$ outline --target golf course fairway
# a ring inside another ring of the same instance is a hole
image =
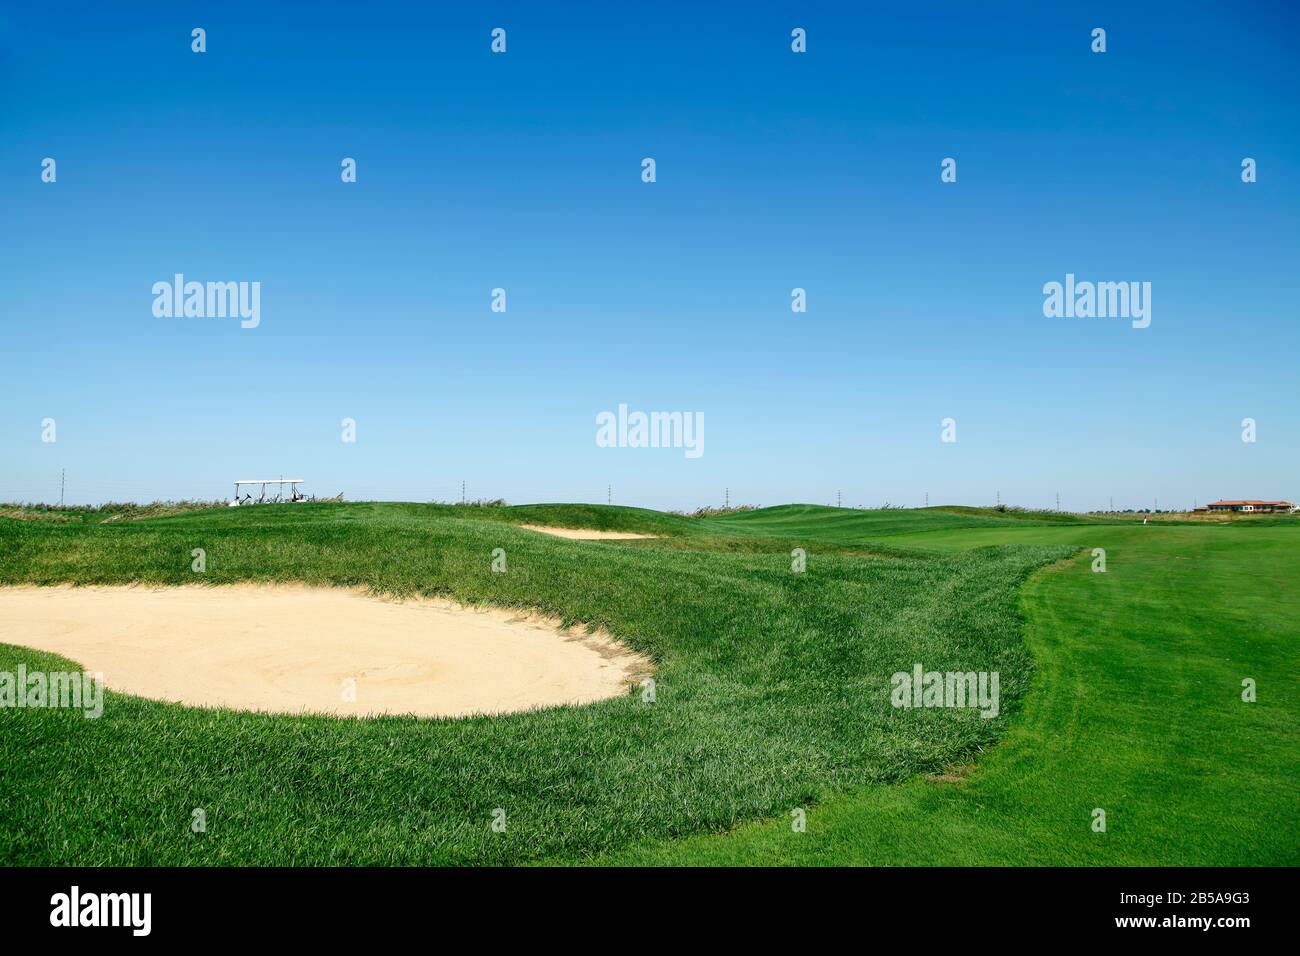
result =
[[[1032,527],[928,532],[891,536],[890,542],[943,549],[1019,543],[1089,548],[1083,555],[1036,573],[1021,590],[1027,637],[1037,670],[1024,710],[997,746],[954,774],[836,796],[808,813],[806,832],[794,833],[788,820],[741,827],[732,833],[688,839],[619,855],[610,862],[637,864],[946,865],[1294,865],[1300,861],[1300,830],[1293,787],[1300,773],[1300,677],[1294,665],[1300,629],[1300,527],[1136,524],[1129,526]],[[1258,701],[1242,702],[1242,679],[1257,680]],[[1106,572],[1093,573],[1093,547],[1106,549]],[[1091,829],[1096,808],[1106,810],[1106,832]]]
[[[119,520],[94,509],[0,516],[0,585],[298,585],[361,588],[394,598],[420,596],[540,612],[568,626],[599,628],[654,662],[654,685],[599,703],[466,718],[292,716],[194,707],[108,692],[98,720],[67,709],[0,709],[0,862],[43,865],[340,864],[449,864],[1282,865],[1300,862],[1293,782],[1300,776],[1300,682],[1293,663],[1300,622],[1300,524],[1284,519],[1215,523],[1158,523],[972,509],[858,511],[799,505],[699,518],[593,505],[490,507],[357,503],[195,511]],[[1001,705],[990,720],[971,709],[891,707],[890,675],[914,667],[1000,673]],[[22,646],[22,634],[0,634],[0,672],[75,670],[78,663]],[[573,541],[520,528],[523,524],[648,536]],[[207,555],[203,574],[193,571],[194,548]],[[497,550],[508,556],[508,571],[493,567]],[[1247,679],[1258,699],[1242,700]]]

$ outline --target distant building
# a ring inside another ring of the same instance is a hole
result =
[[[1197,511],[1249,513],[1265,513],[1292,512],[1297,510],[1297,506],[1291,502],[1285,501],[1239,500],[1221,500],[1197,507]]]

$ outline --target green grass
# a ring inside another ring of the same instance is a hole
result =
[[[1293,662],[1300,541],[1294,526],[1156,526],[970,509],[868,512],[798,506],[695,519],[635,509],[558,505],[468,507],[394,504],[320,504],[203,511],[122,522],[0,520],[0,583],[192,583],[190,549],[207,549],[207,583],[291,580],[535,609],[604,628],[657,660],[657,702],[634,695],[594,705],[463,720],[292,718],[191,708],[111,694],[99,721],[60,711],[0,711],[0,862],[25,864],[702,862],[913,863],[1295,863],[1296,685]],[[1002,716],[987,721],[970,711],[890,708],[888,676],[919,661],[936,670],[999,670]],[[626,543],[564,541],[510,527],[513,522],[636,531],[665,537]],[[0,669],[69,667],[54,657],[0,643]],[[1109,573],[1092,575],[1079,548],[1108,547]],[[975,764],[960,783],[933,783],[925,776]],[[1242,676],[1259,680],[1260,702],[1239,702]],[[1092,806],[1108,808],[1109,833],[1088,830]],[[808,833],[790,833],[788,812],[808,808]],[[507,549],[510,572],[491,574],[491,550]],[[808,550],[808,572],[791,574],[791,548]],[[206,809],[208,832],[190,833],[191,809]],[[489,828],[495,807],[507,811],[506,833]]]
[[[288,580],[368,587],[393,594],[446,594],[464,601],[533,608],[604,628],[658,660],[656,703],[634,695],[591,706],[467,720],[380,719],[365,721],[207,711],[112,695],[98,721],[60,711],[0,710],[0,860],[23,863],[511,863],[553,858],[576,860],[639,840],[721,829],[865,784],[897,781],[965,758],[991,744],[1026,689],[1030,668],[1014,614],[1016,586],[1057,551],[1008,548],[979,553],[900,558],[810,553],[807,573],[791,574],[789,548],[767,553],[710,549],[708,529],[672,515],[558,506],[506,510],[413,505],[325,504],[219,510],[108,524],[0,520],[0,582],[191,583],[191,548],[207,550],[207,583]],[[888,705],[888,675],[920,659],[957,668],[1002,670],[1003,717],[986,722],[972,712],[896,711]],[[507,526],[507,519],[579,525],[595,514],[612,526],[693,532],[691,550],[561,540]],[[5,647],[0,670],[54,666],[43,654]],[[489,557],[496,546],[508,550],[509,573],[492,574]],[[208,833],[189,833],[191,809],[207,811]],[[497,807],[507,809],[507,832],[494,834],[488,823]]]
[[[1136,527],[1002,529],[915,535],[932,545],[953,548],[986,546],[1011,540],[1089,548],[1080,558],[1034,576],[1023,591],[1028,641],[1038,668],[1025,708],[1000,744],[952,780],[917,778],[898,786],[863,788],[810,810],[805,833],[793,833],[788,819],[741,827],[730,833],[646,846],[611,856],[605,862],[646,864],[1095,865],[1295,865],[1300,862],[1300,828],[1295,783],[1300,777],[1300,679],[1294,665],[1300,610],[1300,534],[1295,527]],[[1248,676],[1258,681],[1258,701],[1243,703],[1241,681]],[[1106,548],[1107,572],[1092,573],[1092,547]],[[1094,807],[1107,813],[1106,833],[1091,830]]]
[[[710,525],[719,532],[853,546],[880,540],[916,532],[997,528],[1021,529],[1028,526],[1102,523],[1101,519],[1047,512],[1001,511],[963,507],[942,507],[922,509],[857,510],[811,505],[785,505],[710,519]]]

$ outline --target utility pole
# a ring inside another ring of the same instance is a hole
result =
[[[462,482],[462,504],[466,504],[466,484],[464,480]]]
[[[60,504],[61,509],[64,505],[64,495],[66,479],[66,469],[61,469],[61,481]]]
[[[929,491],[925,492],[925,507],[928,508],[929,506],[929,501],[928,492]]]
[[[837,490],[837,508],[842,508],[842,493]]]
[[[729,487],[724,488],[724,509],[729,509]]]
[[[1056,510],[1059,514],[1060,510],[1060,496],[1058,491],[1056,494]]]
[[[1001,504],[1000,499],[1000,491],[999,489],[996,493],[996,502],[999,506]]]
[[[612,506],[612,484],[607,486],[607,504]]]
[[[1114,509],[1113,496],[1110,496],[1109,502],[1110,504],[1110,512],[1114,513]]]

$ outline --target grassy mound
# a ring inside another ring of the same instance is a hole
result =
[[[1162,524],[964,508],[862,511],[801,505],[696,517],[586,505],[480,506],[322,504],[198,511],[132,521],[0,519],[0,583],[192,583],[191,549],[208,551],[207,582],[293,580],[524,607],[603,627],[659,661],[653,704],[636,694],[592,706],[468,720],[294,718],[191,709],[112,694],[99,721],[64,711],[0,711],[0,862],[52,864],[628,862],[632,863],[1300,864],[1292,782],[1300,775],[1300,683],[1291,664],[1300,609],[1300,542],[1294,521]],[[986,722],[968,710],[896,710],[888,705],[889,676],[918,662],[937,670],[999,670],[1002,716]],[[516,529],[522,523],[635,531],[663,536],[634,542],[567,542]],[[67,662],[0,643],[0,668],[66,669]],[[791,832],[791,808],[808,810],[808,832]],[[491,574],[491,551],[506,549],[510,571]],[[791,573],[792,548],[807,550],[807,572]],[[1258,702],[1241,701],[1241,680],[1258,681]],[[1108,810],[1108,832],[1091,830],[1093,808]],[[1107,574],[1092,573],[1094,547],[1107,550]],[[193,809],[205,809],[208,832],[190,832]],[[506,832],[491,830],[495,810],[505,811]]]
[[[1300,865],[1300,820],[1293,785],[1300,774],[1300,678],[1293,665],[1300,612],[1300,536],[1294,527],[1123,527],[1028,527],[1019,532],[1021,540],[1087,549],[1075,559],[1032,576],[1022,593],[1036,673],[1027,704],[997,747],[957,773],[917,777],[899,786],[864,788],[834,797],[808,813],[806,833],[792,833],[788,818],[744,826],[730,833],[651,843],[603,860],[623,864],[1101,865],[1106,866]],[[1016,537],[1015,528],[933,534],[941,546],[960,551]],[[1093,547],[1107,550],[1107,573],[1093,572]],[[1241,699],[1246,677],[1258,685],[1254,703]],[[1097,807],[1107,812],[1106,832],[1092,830]]]
[[[547,859],[579,860],[645,839],[724,829],[870,783],[897,781],[968,759],[991,744],[1023,696],[1031,674],[1016,605],[1016,588],[1033,569],[1068,552],[1050,548],[994,548],[972,553],[878,558],[818,550],[817,536],[847,542],[816,515],[775,551],[733,551],[731,527],[745,517],[702,519],[592,506],[493,508],[391,504],[307,504],[198,512],[109,524],[0,521],[0,583],[194,583],[190,551],[205,548],[208,583],[291,580],[539,609],[569,621],[600,625],[659,662],[653,704],[636,694],[597,705],[466,720],[296,718],[201,710],[110,694],[102,719],[54,710],[0,710],[0,860],[27,864],[350,863],[508,863]],[[936,669],[1001,671],[1001,717],[984,721],[973,711],[892,709],[889,675],[919,662]],[[518,521],[676,534],[690,549],[562,541],[511,528]],[[57,667],[58,662],[34,652],[0,645],[0,669]],[[807,572],[792,574],[790,548],[808,549]],[[509,572],[491,573],[491,552],[507,551]],[[207,833],[189,831],[194,808],[206,810]],[[498,807],[507,814],[504,834],[489,827]]]

